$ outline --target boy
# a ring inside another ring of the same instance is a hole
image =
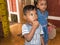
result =
[[[23,8],[24,18],[27,22],[26,23],[22,25],[22,35],[24,36],[25,40],[25,45],[42,45],[40,44],[44,45],[43,36],[43,32],[41,24],[40,26],[39,24],[37,16],[36,9],[33,5],[28,5]]]

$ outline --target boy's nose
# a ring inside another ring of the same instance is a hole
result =
[[[33,18],[37,19],[38,18],[37,15]]]

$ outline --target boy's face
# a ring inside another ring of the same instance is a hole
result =
[[[37,9],[38,7],[41,11],[45,11],[47,7],[47,3],[46,0],[40,0],[42,1],[39,0],[37,4]]]
[[[33,23],[33,21],[37,21],[38,17],[37,19],[37,14],[35,9],[31,11],[27,11],[26,15],[25,19],[26,17],[26,19],[29,23]]]

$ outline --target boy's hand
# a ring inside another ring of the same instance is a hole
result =
[[[39,22],[37,21],[33,21],[33,26],[32,24],[33,28],[37,29],[35,28],[38,28],[39,24]]]

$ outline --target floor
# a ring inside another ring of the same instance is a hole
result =
[[[19,24],[13,24],[15,25],[10,26],[10,30],[12,35],[8,38],[0,38],[0,45],[24,45],[24,38],[20,35],[17,34],[21,34],[21,26],[23,25]],[[49,40],[48,45],[60,45],[60,32],[58,30],[57,33],[57,37],[56,35],[55,39]],[[60,29],[56,29],[59,30],[60,30]]]

